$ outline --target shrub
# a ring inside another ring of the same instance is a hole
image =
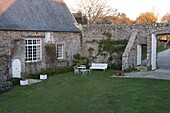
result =
[[[73,58],[76,60],[80,60],[81,59],[81,55],[78,53],[74,55],[73,54]]]
[[[56,69],[54,68],[48,68],[44,70],[41,72],[50,76],[56,74]]]
[[[121,64],[117,64],[113,63],[114,64],[110,64],[109,68],[112,69],[117,70],[121,70],[122,69],[122,65]]]
[[[74,62],[74,66],[84,65],[88,65],[87,62],[88,64],[88,59],[84,57],[83,57],[78,53],[74,55],[73,54]]]
[[[55,69],[57,68],[48,68],[42,71],[44,72],[41,72],[50,76],[57,74],[69,72],[73,70],[73,67],[71,66],[67,67]]]
[[[19,85],[20,84],[20,80],[22,79],[18,78],[11,78],[9,81],[14,85]]]
[[[70,67],[66,67],[58,69],[56,69],[56,72],[57,74],[64,73],[68,72],[73,71],[73,67],[71,65]]]
[[[132,67],[127,68],[129,69],[124,69],[124,72],[129,72],[138,71],[140,70],[136,69],[133,65]]]
[[[26,75],[26,78],[31,79],[40,79],[40,74],[47,74],[48,76],[52,76],[57,74],[64,73],[68,72],[73,71],[73,66],[69,66],[71,67],[58,68],[60,69],[52,68],[48,68],[41,71],[43,72],[35,74],[30,74]],[[10,82],[14,85],[19,85],[20,84],[20,80],[22,79],[16,78],[12,78],[11,80],[10,78]],[[2,82],[0,78],[0,91],[1,89],[1,82]],[[1,94],[1,90],[0,92]]]
[[[0,93],[6,92],[7,91],[11,89],[13,85],[12,84],[10,81],[6,81],[6,79],[2,76],[0,76]]]
[[[36,74],[28,74],[26,78],[31,79],[39,79],[39,75],[41,74],[38,73]]]

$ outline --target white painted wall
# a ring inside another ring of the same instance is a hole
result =
[[[141,45],[137,45],[137,65],[141,65],[142,53],[142,49]]]
[[[12,77],[15,78],[21,78],[21,61],[18,59],[14,59],[12,63]]]
[[[152,35],[152,39],[151,50],[151,70],[155,70],[156,68],[156,56],[157,52],[156,54],[157,49],[156,51],[157,47],[156,48],[157,42],[156,37],[153,33]]]
[[[54,43],[54,41],[53,34],[49,32],[48,32],[46,33],[45,34],[45,43]]]

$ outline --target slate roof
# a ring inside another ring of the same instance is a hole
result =
[[[77,23],[66,5],[63,1],[64,0],[0,0],[0,30],[17,30],[36,31],[47,31],[66,32],[80,32],[80,31],[76,26],[75,24]]]

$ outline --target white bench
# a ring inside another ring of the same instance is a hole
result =
[[[105,71],[107,69],[108,65],[109,64],[103,63],[92,63],[91,68],[90,66],[90,70],[97,69],[101,69]]]

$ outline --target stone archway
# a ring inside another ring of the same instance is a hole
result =
[[[166,30],[168,31],[160,32],[154,32],[154,33],[150,35],[152,36],[148,38],[147,45],[148,45],[147,50],[148,60],[147,64],[148,70],[155,70],[161,68],[166,69],[170,69],[170,62],[169,64],[168,59],[170,59],[170,49],[168,50],[164,50],[166,51],[160,52],[158,54],[157,47],[158,49],[159,40],[160,36],[170,34],[170,31]]]
[[[157,41],[159,41],[159,43],[157,43],[158,52],[157,53],[157,68],[169,69],[168,70],[170,69],[170,62],[169,64],[168,59],[170,59],[170,51],[169,47],[170,47],[168,44],[166,46],[164,45],[158,45],[163,42],[161,41],[160,40],[161,37],[170,36],[170,33],[165,33],[167,34],[158,34],[157,37]],[[169,39],[167,39],[165,44],[168,43],[169,41]],[[160,51],[163,47],[163,51],[160,52]]]

